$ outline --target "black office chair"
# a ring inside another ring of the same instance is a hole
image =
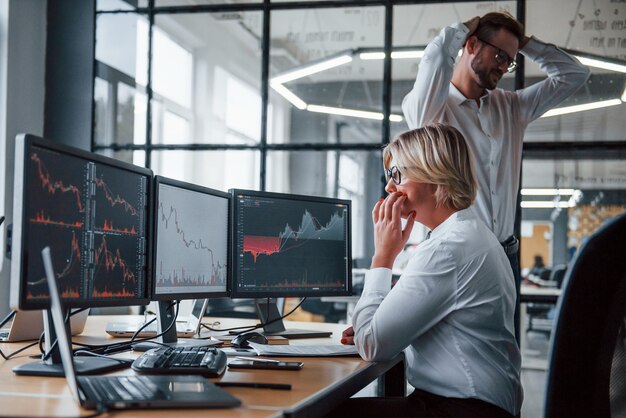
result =
[[[551,310],[555,307],[555,303],[527,303],[526,305],[527,325],[526,332],[535,331],[541,332],[549,335],[552,327],[552,321],[547,317]],[[564,265],[558,265],[554,269],[544,268],[540,271],[538,275],[541,280],[546,282],[550,282],[556,274],[560,274],[564,273],[565,267]],[[543,324],[543,326],[538,328],[533,327],[536,323]],[[563,272],[560,272],[559,268],[563,268]]]
[[[554,282],[557,288],[561,288],[565,275],[567,268],[566,264],[555,265],[549,277],[549,281]]]
[[[545,402],[545,417],[626,417],[625,402],[626,373],[624,349],[624,319],[626,312],[626,214],[622,214],[593,234],[577,253],[565,276],[562,295],[557,305],[557,315],[550,345],[549,360]]]

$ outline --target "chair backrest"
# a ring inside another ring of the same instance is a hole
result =
[[[567,266],[563,264],[559,264],[559,265],[554,266],[549,278],[550,281],[553,281],[557,283],[557,287],[560,288],[562,285],[566,270],[567,270]]]
[[[565,275],[562,294],[557,305],[557,317],[550,342],[549,363],[544,412],[546,417],[611,417],[610,385],[624,379],[624,369],[610,373],[616,346],[623,346],[623,335],[618,339],[618,331],[622,328],[626,305],[626,214],[621,214],[593,234],[577,253]]]
[[[540,279],[548,281],[549,280],[552,272],[552,270],[548,268],[544,268],[540,271],[539,275]]]

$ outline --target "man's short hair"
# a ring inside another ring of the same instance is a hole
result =
[[[383,161],[387,169],[393,160],[402,176],[413,181],[437,185],[435,196],[438,206],[443,205],[459,210],[469,207],[475,199],[477,186],[471,151],[463,135],[454,127],[442,124],[432,124],[400,134],[389,144],[383,149]]]
[[[519,40],[520,44],[524,38],[524,28],[522,24],[511,15],[505,12],[490,12],[481,17],[477,28],[473,35],[476,35],[479,39],[483,39],[487,41],[491,40],[495,33],[501,29],[504,29],[514,35]]]

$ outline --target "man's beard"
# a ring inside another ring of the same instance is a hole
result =
[[[499,80],[493,81],[490,76],[491,72],[490,72],[481,66],[481,61],[474,58],[471,63],[471,67],[472,69],[478,77],[480,87],[486,89],[491,90],[495,89]]]

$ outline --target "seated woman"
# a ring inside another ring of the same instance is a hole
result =
[[[405,350],[408,382],[417,389],[406,398],[351,398],[334,411],[331,416],[448,417],[510,417],[519,414],[523,397],[520,382],[520,353],[514,335],[515,288],[510,266],[501,245],[493,234],[473,213],[470,207],[476,195],[476,182],[469,148],[464,138],[455,128],[437,124],[403,133],[385,148],[383,154],[387,177],[387,197],[375,204],[372,214],[374,226],[375,248],[370,270],[366,274],[363,293],[354,311],[353,326],[345,331],[342,342],[355,344],[361,356],[369,361],[390,359]],[[431,230],[430,237],[421,243],[395,286],[391,287],[392,263],[408,240],[415,220]],[[406,227],[402,227],[401,218],[407,219]]]

